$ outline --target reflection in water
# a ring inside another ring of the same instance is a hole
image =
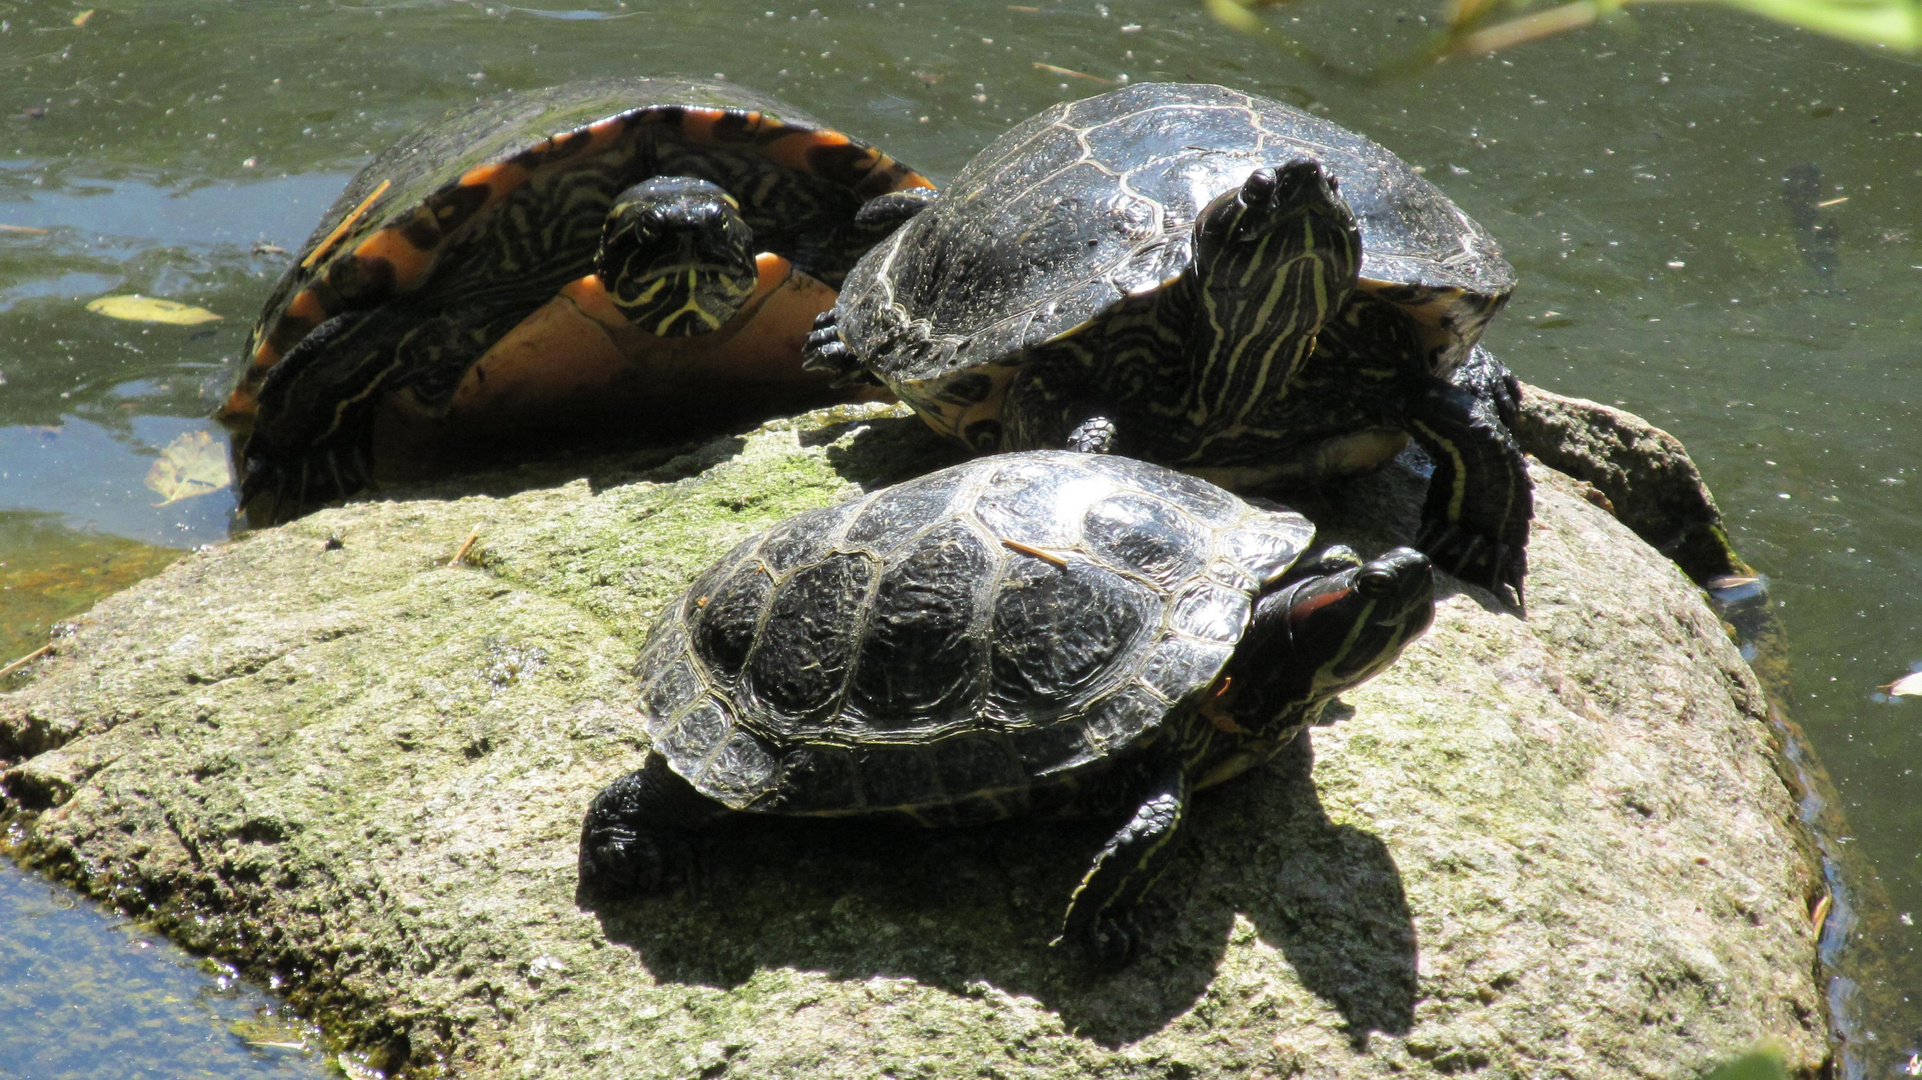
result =
[[[1821,212],[1825,207],[1846,201],[1846,196],[1830,202],[1823,200],[1822,170],[1814,164],[1804,163],[1789,167],[1784,179],[1782,198],[1795,233],[1796,247],[1805,262],[1828,284],[1833,285],[1840,236],[1838,223],[1834,215]]]

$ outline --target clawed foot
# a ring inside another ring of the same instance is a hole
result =
[[[1519,614],[1524,612],[1523,584],[1526,571],[1526,552],[1521,546],[1510,545],[1487,535],[1468,531],[1458,523],[1445,521],[1424,522],[1414,545],[1438,567],[1468,582],[1490,590],[1500,602]]]
[[[632,778],[625,778],[599,793],[590,808],[583,823],[578,859],[579,884],[583,893],[593,899],[622,900],[668,892],[688,884],[693,862],[692,847],[684,830],[638,827],[638,821],[646,816],[642,806],[648,796]]]
[[[1492,407],[1503,424],[1512,431],[1519,419],[1521,396],[1521,385],[1517,377],[1489,352],[1478,344],[1450,379],[1453,384],[1469,392]]]
[[[322,445],[302,454],[265,454],[256,447],[242,452],[239,467],[239,502],[252,523],[263,526],[283,523],[374,486],[371,474],[371,457],[367,452]]]
[[[1141,943],[1142,933],[1131,917],[1119,918],[1099,917],[1086,927],[1077,927],[1073,912],[1069,912],[1068,925],[1050,944],[1057,947],[1067,943],[1075,949],[1081,961],[1091,968],[1101,971],[1114,971],[1125,967],[1135,956]]]
[[[859,363],[853,352],[840,337],[833,311],[828,311],[818,315],[804,347],[802,367],[806,370],[832,373],[834,377],[831,385],[838,387],[861,385],[881,385],[880,381]]]

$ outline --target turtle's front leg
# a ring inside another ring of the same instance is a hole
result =
[[[1499,401],[1438,378],[1427,377],[1426,384],[1406,396],[1405,426],[1435,464],[1415,545],[1437,565],[1469,582],[1488,588],[1518,611],[1522,608],[1528,531],[1532,513],[1532,485],[1523,455],[1499,414]]]
[[[979,440],[968,440],[984,452],[1060,448],[1089,453],[1129,453],[1133,443],[1123,441],[1135,428],[1125,392],[1100,384],[1091,364],[1091,358],[1077,347],[1056,348],[1048,355],[1032,356],[1011,381],[1003,403],[998,446],[981,446]]]
[[[1451,377],[1451,382],[1487,403],[1505,426],[1512,430],[1519,420],[1521,392],[1519,379],[1485,348],[1477,344]]]
[[[841,337],[837,324],[836,307],[817,316],[804,345],[802,365],[804,370],[830,373],[833,377],[830,386],[837,387],[868,385],[883,386],[883,381],[866,369]]]
[[[1105,416],[1094,416],[1083,421],[1071,430],[1066,441],[1066,448],[1073,451],[1100,454],[1112,453],[1117,429],[1113,420]]]
[[[692,834],[730,811],[705,797],[671,769],[660,755],[650,751],[643,767],[615,781],[597,795],[585,817],[579,845],[578,870],[580,888],[589,898],[620,899],[656,894],[686,882],[693,865]]]
[[[1168,867],[1185,818],[1191,790],[1187,774],[1176,762],[1157,775],[1147,795],[1130,818],[1101,851],[1071,897],[1061,934],[1054,943],[1070,939],[1081,945],[1096,963],[1110,967],[1123,965],[1133,956],[1140,937],[1132,917],[1135,907]]]

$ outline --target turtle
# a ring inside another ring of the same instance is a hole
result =
[[[641,766],[598,793],[583,820],[577,873],[590,904],[667,892],[686,879],[698,831],[743,814],[880,818],[927,826],[961,826],[1025,814],[1111,815],[1120,825],[1073,892],[1060,934],[1101,964],[1125,963],[1140,940],[1132,909],[1168,866],[1191,793],[1232,778],[1286,746],[1336,695],[1382,671],[1432,621],[1434,585],[1428,558],[1403,546],[1365,563],[1345,546],[1313,550],[1314,525],[1295,511],[1261,508],[1199,478],[1131,458],[1060,449],[985,456],[782,522],[744,541],[702,574],[653,621],[635,666],[640,717],[651,742]]]
[[[940,431],[982,452],[1051,447],[1112,450],[1179,468],[1242,491],[1341,477],[1373,469],[1400,453],[1412,435],[1435,465],[1416,545],[1447,570],[1520,604],[1533,487],[1510,430],[1520,388],[1504,366],[1476,348],[1484,328],[1509,298],[1516,279],[1493,237],[1411,167],[1382,146],[1315,115],[1266,98],[1213,85],[1142,84],[1055,106],[1012,128],[965,165],[931,208],[872,249],[852,270],[832,310],[817,322],[804,363],[848,381],[880,381]]]
[[[351,180],[270,294],[218,416],[234,428],[242,501],[274,521],[361,489],[371,480],[377,431],[427,429],[473,427],[483,442],[535,423],[573,431],[666,426],[692,416],[847,399],[797,366],[810,325],[861,253],[928,202],[934,188],[925,177],[885,153],[773,98],[726,82],[636,78],[596,80],[490,98],[416,130],[380,153]]]

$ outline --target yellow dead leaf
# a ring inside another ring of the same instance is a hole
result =
[[[86,24],[95,13],[95,9],[86,9],[76,14],[71,21],[72,25],[76,27],[84,27]]]
[[[230,485],[231,475],[225,449],[209,432],[202,430],[184,433],[168,445],[147,473],[144,484],[163,497],[162,505],[218,491]]]
[[[1203,6],[1216,21],[1232,29],[1245,33],[1255,33],[1263,29],[1263,22],[1245,5],[1235,0],[1203,0]]]
[[[1922,696],[1922,672],[1915,672],[1887,686],[1888,693],[1893,696]]]
[[[177,325],[191,325],[220,320],[222,317],[208,310],[167,300],[143,297],[137,294],[101,297],[87,303],[86,310],[113,318],[131,321],[163,323]]]

